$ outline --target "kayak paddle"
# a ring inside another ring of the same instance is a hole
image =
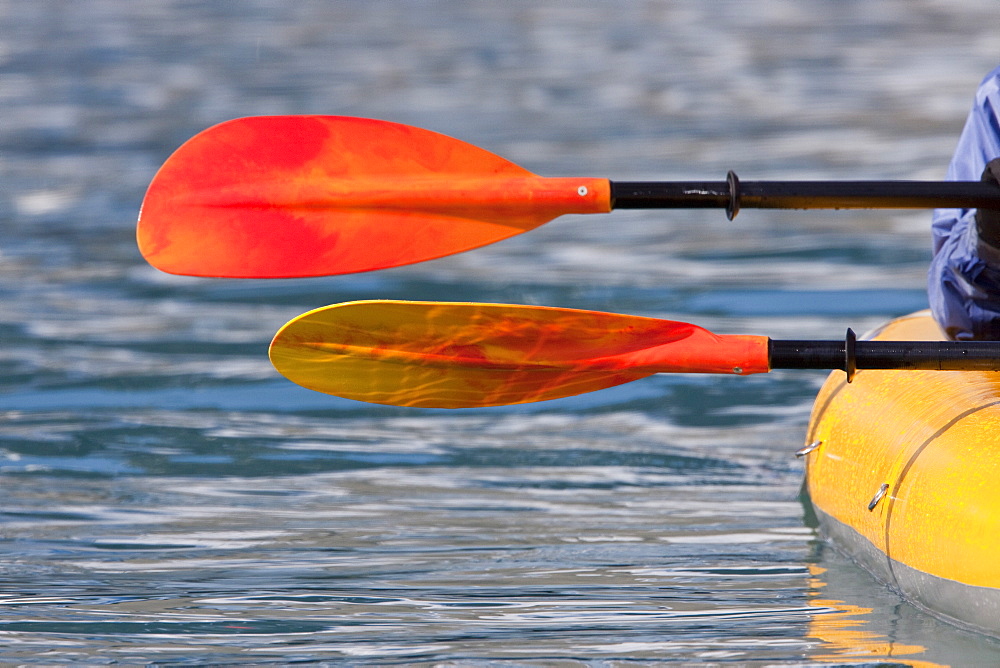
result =
[[[772,340],[765,336],[719,335],[692,324],[654,318],[572,309],[500,304],[376,300],[351,302],[315,309],[292,320],[278,331],[270,346],[270,358],[276,369],[290,380],[309,389],[361,401],[402,406],[446,408],[481,407],[533,402],[576,395],[630,382],[657,373],[712,373],[745,375],[777,369],[843,369],[850,380],[857,369],[1000,370],[1000,342],[884,341],[857,341],[850,329],[845,341]]]
[[[846,181],[741,182],[733,173],[723,182],[614,182],[599,178],[543,178],[483,149],[431,131],[391,122],[338,116],[273,116],[234,119],[207,129],[183,144],[157,172],[144,198],[137,226],[137,241],[142,254],[153,266],[170,273],[200,276],[247,278],[307,277],[368,271],[421,262],[476,248],[528,231],[564,214],[604,213],[625,208],[725,208],[731,218],[741,209],[1000,207],[1000,187],[976,182]]]

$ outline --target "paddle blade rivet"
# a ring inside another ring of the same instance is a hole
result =
[[[883,483],[870,502],[869,502],[867,507],[869,511],[873,511],[875,508],[882,500],[885,496],[889,488],[889,483]]]
[[[801,448],[795,452],[795,456],[800,458],[805,456],[818,449],[822,444],[822,440],[817,440],[812,442]]]
[[[577,191],[580,196],[586,196],[589,192],[587,187],[585,186],[580,186]]]

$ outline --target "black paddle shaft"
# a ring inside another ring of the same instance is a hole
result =
[[[726,182],[611,182],[612,209],[698,208],[724,208],[731,219],[743,208],[780,209],[902,209],[925,208],[1000,208],[1000,187],[994,184],[974,182],[884,181],[774,181],[742,182],[730,171]]]
[[[856,370],[870,369],[951,370],[1000,370],[1000,341],[858,341],[850,328],[844,341],[792,340],[771,340],[769,346],[771,369],[840,369],[846,371],[850,382]]]

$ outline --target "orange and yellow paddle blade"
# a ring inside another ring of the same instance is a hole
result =
[[[393,301],[360,301],[330,306],[306,313],[284,325],[271,342],[270,357],[276,369],[290,380],[309,389],[361,401],[402,406],[446,408],[480,407],[533,402],[570,396],[606,388],[662,372],[749,374],[768,371],[768,338],[759,336],[720,336],[688,323],[609,313],[520,305]]]
[[[154,266],[166,272],[199,276],[255,278],[302,277],[369,271],[428,260],[486,245],[534,228],[562,214],[608,212],[611,208],[610,183],[605,179],[539,177],[509,161],[470,144],[423,129],[377,120],[330,116],[274,116],[237,119],[209,128],[182,145],[157,172],[146,194],[138,221],[137,238],[142,255]]]

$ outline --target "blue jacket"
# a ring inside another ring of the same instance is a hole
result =
[[[929,271],[928,291],[930,306],[935,317],[951,338],[962,340],[975,339],[1000,339],[1000,250],[981,241],[977,233],[974,209],[941,209],[934,212],[932,227],[934,256]],[[987,162],[1000,156],[1000,66],[985,78],[979,88],[947,173],[947,180],[978,181]]]

